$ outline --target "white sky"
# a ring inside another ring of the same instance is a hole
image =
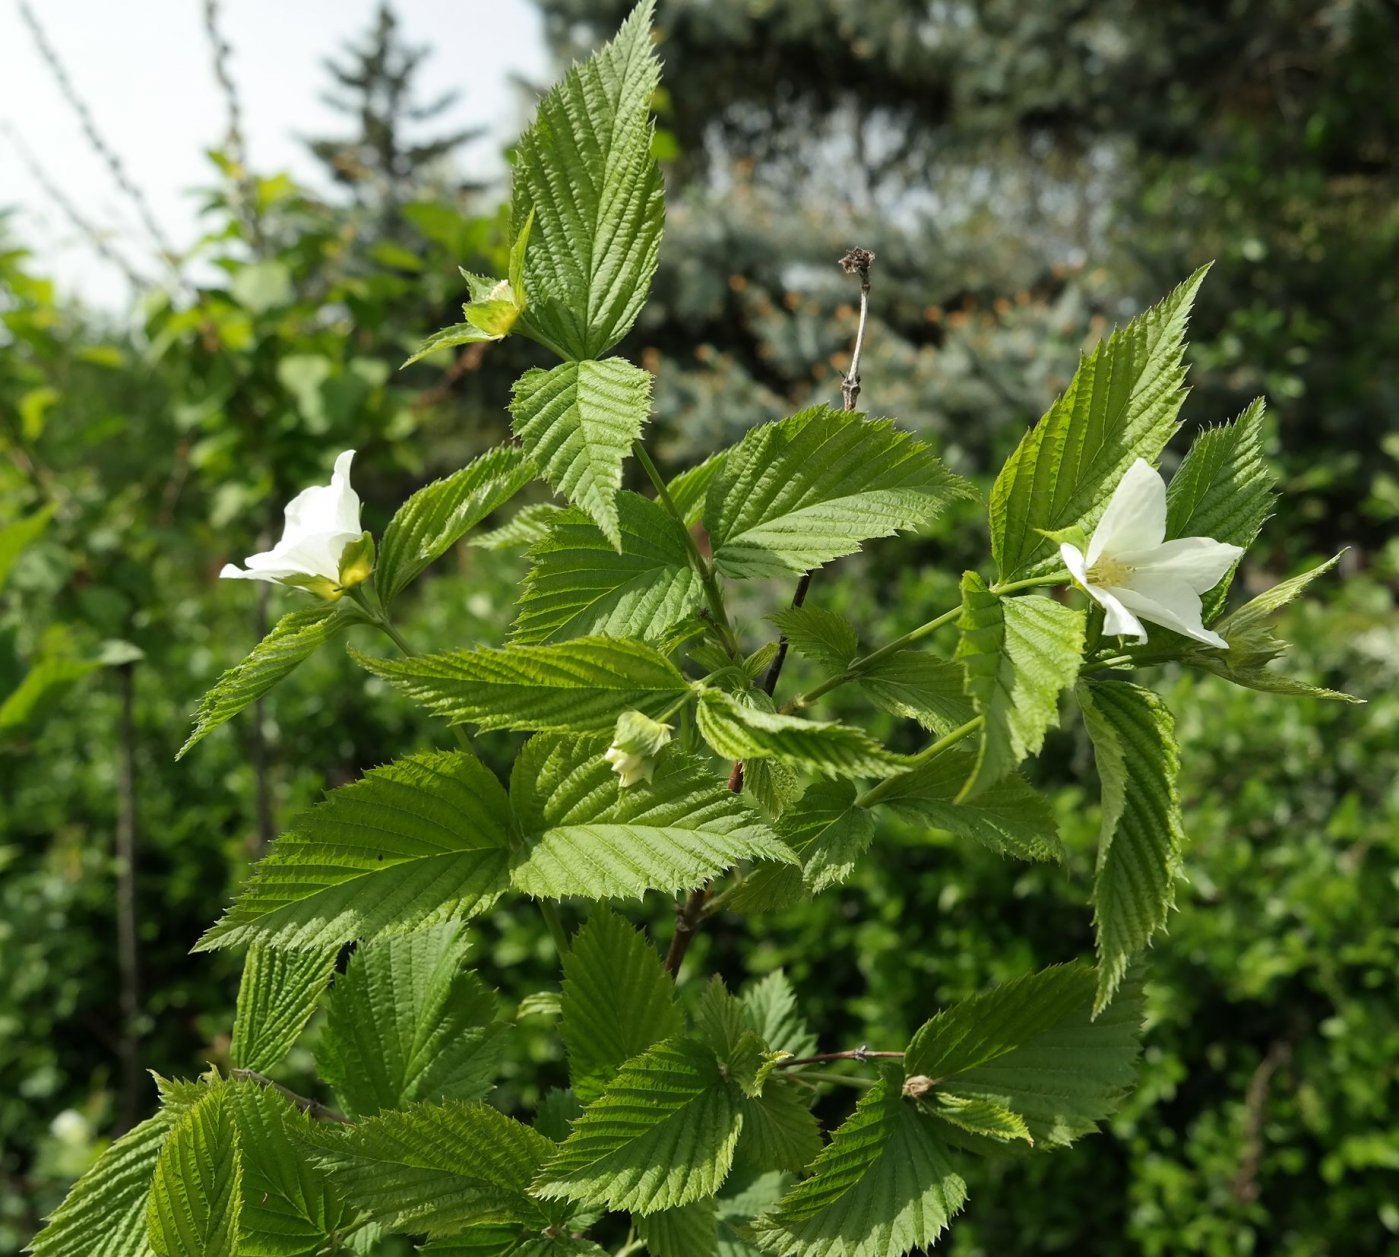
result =
[[[30,0],[75,86],[174,245],[185,248],[198,235],[197,188],[213,183],[205,152],[223,141],[228,116],[213,71],[201,0]],[[240,91],[250,163],[262,175],[285,169],[303,180],[316,181],[319,168],[297,137],[348,133],[349,123],[320,102],[331,81],[320,63],[371,28],[378,0],[220,0],[223,37],[232,46],[231,71]],[[454,87],[463,94],[454,109],[433,124],[434,131],[485,125],[490,136],[462,152],[471,173],[499,173],[499,148],[514,137],[525,118],[521,94],[509,84],[512,73],[547,83],[549,71],[539,14],[527,0],[393,0],[401,31],[410,43],[433,49],[419,76],[421,101]],[[54,181],[147,274],[158,270],[136,214],[84,137],[77,118],[63,99],[20,16],[17,0],[0,0],[0,121],[19,131]],[[39,255],[42,269],[87,304],[111,307],[126,304],[127,282],[68,223],[27,170],[7,136],[0,134],[0,210],[14,208],[10,234]]]

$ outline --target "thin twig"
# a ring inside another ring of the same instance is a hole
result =
[[[240,209],[249,237],[249,243],[256,257],[265,255],[265,240],[258,206],[257,189],[249,167],[240,96],[230,69],[231,47],[222,35],[219,24],[218,0],[204,0],[203,9],[204,28],[210,43],[215,77],[224,95],[228,119],[225,138],[225,156],[237,172],[235,182],[241,204]]]
[[[676,911],[676,926],[670,942],[664,964],[665,969],[673,978],[677,975],[695,933],[706,918],[711,886],[707,883],[693,891]],[[727,787],[730,793],[737,795],[742,793],[744,778],[743,761],[734,761]]]
[[[176,262],[178,255],[156,219],[145,196],[129,175],[120,157],[100,133],[86,103],[78,94],[46,32],[26,0],[20,0],[19,7],[21,18],[29,29],[41,56],[48,67],[62,95],[74,112],[85,135],[96,154],[106,166],[118,188],[128,197],[177,284],[183,288],[189,288]]]
[[[862,1063],[876,1059],[903,1059],[905,1053],[901,1051],[873,1051],[863,1045],[854,1049],[818,1054],[805,1057],[790,1057],[777,1062],[776,1068],[781,1069],[795,1068],[807,1065],[828,1063],[847,1060]]]
[[[320,1119],[344,1125],[353,1124],[347,1118],[317,1101],[300,1095],[279,1083],[254,1070],[238,1068],[230,1071],[232,1077],[251,1081],[279,1093],[309,1115]]]
[[[140,978],[136,871],[138,850],[135,706],[135,662],[128,662],[117,667],[120,695],[118,770],[118,813],[115,833],[117,942],[120,1021],[118,1044],[121,1075],[121,1105],[119,1128],[124,1131],[135,1127],[140,1111],[143,1078],[140,1059],[141,982]]]

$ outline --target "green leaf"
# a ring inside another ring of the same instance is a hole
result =
[[[1093,897],[1099,971],[1095,1015],[1107,1006],[1133,958],[1161,930],[1174,903],[1174,885],[1180,874],[1184,841],[1178,788],[1179,756],[1172,715],[1154,691],[1125,682],[1106,681],[1081,683],[1078,694],[1095,754],[1102,790],[1102,815]]]
[[[162,1114],[146,1120],[116,1140],[77,1181],[34,1240],[31,1250],[35,1257],[146,1257],[153,1252],[147,1240],[146,1216],[156,1161],[172,1124],[168,1115]]]
[[[551,1213],[527,1195],[529,1184],[555,1147],[545,1136],[486,1105],[451,1101],[440,1104],[418,1104],[402,1112],[390,1110],[339,1131],[318,1128],[313,1136],[334,1181],[362,1214],[392,1230],[449,1237],[481,1226],[541,1231],[551,1223]]]
[[[809,1108],[812,1096],[809,1088],[804,1092],[780,1073],[773,1073],[763,1084],[760,1096],[742,1098],[743,1125],[736,1156],[743,1165],[762,1171],[781,1170],[800,1171],[820,1154],[822,1147],[821,1126]]]
[[[403,758],[329,794],[325,802],[300,816],[260,863],[227,914],[195,945],[198,951],[271,938],[281,948],[312,950],[474,915],[490,908],[506,886],[510,815],[508,798],[496,778],[466,752],[426,752]]]
[[[893,427],[893,423],[818,405],[778,422],[758,426],[729,451],[708,489],[704,517],[719,572],[739,578],[801,573],[859,549],[863,541],[927,525],[953,500],[970,492],[968,485],[946,470],[921,441]]]
[[[1064,851],[1058,836],[1054,812],[1049,801],[1013,772],[965,802],[955,801],[973,766],[973,756],[950,749],[910,772],[887,782],[882,802],[910,818],[981,843],[999,853],[1027,860],[1064,860]]]
[[[617,497],[621,547],[619,554],[602,531],[580,512],[570,510],[552,523],[544,539],[531,550],[532,567],[524,586],[512,640],[525,645],[593,635],[660,640],[699,604],[703,596],[700,578],[693,568],[681,527],[658,503],[626,491]]]
[[[544,645],[512,645],[501,648],[481,647],[396,660],[354,655],[365,668],[389,681],[414,700],[453,723],[473,723],[484,729],[532,729],[567,732],[611,728],[620,713],[631,708],[658,718],[687,694],[691,686],[673,663],[653,647],[637,641],[597,637]]]
[[[485,549],[494,550],[529,547],[548,539],[552,525],[566,514],[569,509],[552,503],[533,503],[523,507],[509,520],[497,528],[476,535],[469,544]]]
[[[715,752],[728,759],[744,760],[774,757],[787,763],[830,776],[886,776],[898,771],[903,760],[887,751],[861,730],[835,722],[818,722],[780,714],[745,704],[724,691],[706,687],[701,695],[697,711],[697,728]]]
[[[876,706],[892,714],[916,721],[924,728],[943,736],[972,719],[976,711],[966,697],[966,672],[959,663],[937,657],[921,650],[905,649],[894,653],[861,670],[858,680],[859,686]]]
[[[1043,534],[1076,525],[1090,531],[1127,468],[1139,457],[1153,465],[1177,428],[1177,417],[1184,398],[1183,340],[1193,299],[1208,268],[1198,270],[1166,298],[1084,356],[1069,387],[1022,440],[997,477],[990,500],[992,549],[1001,581],[1013,581],[1059,567],[1056,546]]]
[[[518,757],[512,774],[511,797],[527,850],[511,872],[515,888],[537,897],[638,898],[650,888],[671,894],[696,888],[737,861],[752,858],[791,862],[796,858],[749,805],[725,789],[703,762],[668,747],[651,782],[623,789],[602,756],[605,738],[535,737]]]
[[[337,962],[338,946],[318,950],[290,951],[255,943],[248,949],[239,988],[229,1061],[234,1067],[265,1073],[284,1058],[300,1036],[315,1011]]]
[[[594,910],[562,959],[564,973],[561,1034],[567,1052],[572,1089],[584,1104],[597,1098],[623,1064],[660,1041],[679,1034],[683,1024],[675,1002],[675,984],[664,971],[657,951],[630,924],[604,906]]]
[[[321,603],[284,616],[241,663],[223,673],[213,687],[202,698],[194,718],[194,728],[175,758],[180,759],[210,732],[258,700],[320,646],[349,624],[357,622],[363,618],[353,603]]]
[[[791,1184],[791,1175],[783,1173],[767,1173],[759,1176],[739,1190],[720,1197],[715,1201],[718,1217],[717,1257],[757,1257],[759,1251],[749,1241],[749,1224],[761,1212],[779,1200]]]
[[[254,314],[263,314],[279,306],[290,304],[294,297],[291,273],[286,264],[274,259],[245,264],[233,275],[229,285],[229,292],[237,303]]]
[[[215,1087],[179,1119],[162,1146],[156,1164],[147,1211],[148,1238],[157,1257],[239,1257],[239,1233],[242,1204],[243,1161],[238,1131],[222,1085]]]
[[[587,1108],[556,1155],[543,1169],[533,1187],[535,1194],[547,1199],[569,1199],[585,1205],[627,1210],[643,1215],[686,1204],[715,1194],[729,1171],[742,1124],[739,1088],[724,1078],[713,1050],[689,1039],[674,1039],[658,1044],[623,1066],[601,1097]]]
[[[855,628],[845,618],[818,607],[802,606],[787,608],[769,615],[768,619],[773,622],[797,653],[821,664],[833,672],[843,672],[858,653],[858,640]]]
[[[495,994],[464,966],[470,948],[459,924],[454,922],[361,944],[334,987],[316,1057],[320,1072],[335,1090],[347,1114],[355,1118],[421,1101],[480,1100],[494,1085],[507,1025],[498,1018]]]
[[[612,42],[583,64],[573,66],[540,103],[535,121],[521,137],[516,151],[511,220],[516,233],[531,213],[534,217],[532,243],[524,259],[524,285],[531,301],[524,319],[534,335],[566,357],[594,358],[616,343],[630,329],[644,303],[656,267],[664,214],[663,190],[659,166],[651,155],[650,100],[659,83],[659,66],[651,50],[651,1],[638,5]]]
[[[414,364],[438,351],[459,346],[464,344],[490,342],[501,339],[501,335],[484,329],[469,322],[463,322],[442,329],[423,340],[414,351],[401,365],[400,369]]]
[[[816,1047],[815,1037],[798,1011],[796,995],[783,970],[776,970],[749,986],[741,994],[740,999],[746,1021],[773,1050],[797,1057],[814,1054]]]
[[[243,1165],[239,1257],[316,1257],[325,1250],[327,1236],[349,1220],[343,1200],[331,1185],[325,1172],[311,1162],[302,1141],[311,1131],[313,1121],[277,1092],[250,1082],[233,1082],[223,1086],[224,1101],[235,1122]]]
[[[1167,488],[1167,537],[1202,536],[1248,548],[1257,537],[1275,502],[1275,477],[1265,461],[1262,440],[1265,402],[1259,397],[1234,422],[1200,432]],[[1232,579],[1232,572],[1204,597],[1204,619],[1208,623],[1223,603]]]
[[[705,1199],[677,1208],[661,1210],[635,1219],[637,1234],[652,1257],[714,1257],[718,1242],[718,1221],[715,1200]]]
[[[710,483],[721,468],[728,451],[721,450],[706,457],[702,463],[679,473],[668,482],[667,489],[678,513],[688,527],[692,527],[700,521]]]
[[[887,1068],[812,1165],[812,1173],[752,1224],[752,1231],[762,1249],[786,1257],[899,1257],[913,1249],[932,1245],[965,1201],[965,1183],[953,1170],[934,1123],[901,1095],[901,1074]]]
[[[510,407],[515,434],[547,483],[590,517],[617,550],[622,548],[620,520],[616,498],[621,485],[622,464],[641,431],[650,412],[651,376],[620,357],[599,361],[565,362],[548,371],[532,367],[515,383]]]
[[[960,796],[968,799],[998,782],[1028,756],[1039,752],[1048,729],[1058,723],[1059,691],[1072,684],[1079,670],[1085,637],[1085,614],[1036,594],[1006,600],[991,592],[975,572],[966,572],[962,580],[963,605],[958,625],[962,635],[956,653],[966,670],[966,688],[984,722],[976,765]]]
[[[1039,1146],[1066,1146],[1111,1114],[1131,1085],[1138,1053],[1142,1010],[1138,991],[1118,1000],[1108,1014],[1093,1021],[1095,977],[1088,965],[1071,963],[1015,979],[940,1012],[917,1031],[905,1055],[906,1091],[919,1095],[937,1116],[972,1133],[1003,1141],[1023,1126],[1024,1136]]]
[[[4,587],[18,557],[43,534],[56,508],[49,506],[0,527],[0,590]]]
[[[386,607],[428,566],[448,551],[465,533],[513,497],[532,478],[532,470],[515,448],[499,446],[475,459],[464,468],[415,492],[397,511],[384,532],[379,554],[376,587]]]

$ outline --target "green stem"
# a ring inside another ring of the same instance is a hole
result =
[[[662,476],[642,443],[638,440],[633,443],[633,452],[656,490],[658,499],[678,525],[694,568],[700,577],[708,606],[730,656],[736,659],[740,654],[736,636],[731,626],[712,565],[702,555],[683,517],[677,508]]]
[[[784,1076],[814,1085],[821,1084],[832,1084],[864,1089],[869,1089],[876,1085],[875,1080],[863,1077],[846,1075],[828,1071],[796,1069],[789,1072]]]
[[[1122,655],[1091,663],[1081,669],[1081,674],[1088,674],[1109,669],[1130,665],[1135,662],[1132,656],[1126,655]]]
[[[988,592],[998,595],[1002,595],[1030,588],[1045,586],[1063,585],[1071,582],[1072,577],[1066,569],[1043,576],[1029,578],[1002,584],[993,584]]]
[[[984,716],[977,716],[935,742],[923,751],[912,757],[909,763],[910,771],[926,764],[957,743],[979,730],[984,725]],[[866,808],[880,802],[892,792],[900,777],[892,777],[881,782],[858,797],[855,802],[856,806]]]
[[[559,956],[563,957],[569,949],[568,937],[557,905],[550,900],[538,900],[538,906],[548,928]]]

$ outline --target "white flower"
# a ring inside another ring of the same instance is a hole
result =
[[[1244,552],[1241,547],[1198,536],[1164,541],[1167,515],[1165,480],[1145,461],[1137,458],[1114,491],[1084,554],[1077,546],[1065,542],[1059,547],[1063,561],[1077,582],[1105,609],[1104,632],[1110,635],[1135,635],[1139,644],[1148,641],[1143,618],[1220,649],[1228,646],[1222,637],[1203,626],[1201,595],[1214,587]]]
[[[653,758],[634,752],[625,751],[616,746],[611,746],[604,754],[603,759],[609,763],[620,778],[620,786],[625,789],[644,781],[650,782],[656,765]]]
[[[347,546],[362,537],[360,522],[361,503],[348,478],[355,450],[347,450],[336,459],[330,485],[307,487],[286,506],[284,535],[272,550],[247,557],[245,570],[226,563],[219,577],[294,584],[317,583],[315,577],[339,587],[341,559]]]
[[[634,709],[619,714],[612,744],[602,757],[619,776],[621,788],[628,788],[642,781],[651,782],[656,765],[656,758],[673,737],[672,726],[654,720]]]

